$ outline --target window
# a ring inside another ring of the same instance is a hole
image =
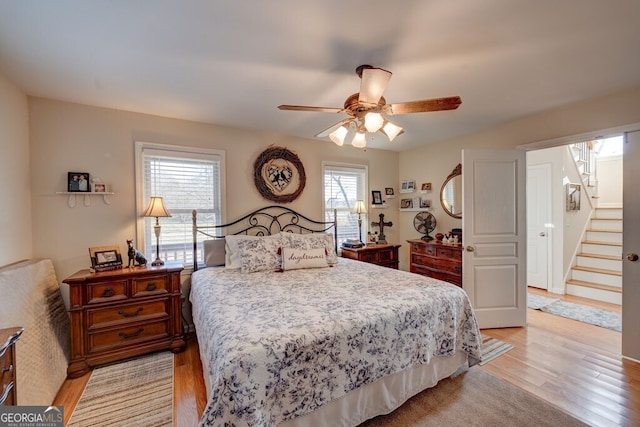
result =
[[[138,202],[138,218],[152,195],[164,197],[165,205],[172,216],[158,219],[161,227],[160,240],[160,258],[165,261],[182,261],[186,267],[193,264],[192,210],[198,210],[198,223],[210,225],[222,224],[224,220],[222,203],[224,199],[224,151],[173,146],[140,142],[136,142],[136,171]],[[149,263],[156,258],[156,238],[154,232],[155,218],[139,218],[138,227],[138,245],[145,255]],[[198,253],[201,262],[203,253],[200,246]]]
[[[323,163],[324,185],[324,205],[325,219],[329,221],[333,220],[333,210],[337,209],[338,227],[338,246],[347,239],[359,239],[358,220],[358,214],[352,213],[356,200],[364,200],[368,206],[366,194],[367,166]],[[363,232],[363,240],[366,240],[367,221],[366,214],[362,214]]]

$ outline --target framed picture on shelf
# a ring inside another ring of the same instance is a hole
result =
[[[430,208],[431,206],[431,200],[429,199],[421,198],[420,201],[420,208]]]
[[[390,187],[386,187],[385,190],[385,195],[388,197],[395,197],[394,190],[394,188]]]
[[[99,193],[103,193],[107,192],[107,185],[104,183],[99,182],[97,183],[93,183],[92,186],[92,192]]]
[[[411,199],[401,199],[400,208],[405,209],[413,208],[413,200]]]
[[[372,193],[372,204],[375,205],[381,205],[383,204],[382,195],[381,191],[375,190],[373,190]]]
[[[91,192],[91,187],[89,183],[89,173],[83,172],[68,172],[68,177],[67,192]]]
[[[421,191],[431,191],[432,187],[432,185],[429,181],[428,183],[422,183],[421,187]]]
[[[407,193],[414,192],[415,190],[415,181],[413,180],[404,180],[406,181],[402,181],[400,193]]]

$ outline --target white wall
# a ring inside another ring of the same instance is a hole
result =
[[[28,101],[26,95],[0,74],[0,153],[0,213],[0,266],[32,257],[31,201],[29,151],[28,110]]]
[[[613,158],[597,159],[597,166],[598,192],[599,199],[597,205],[601,207],[617,207],[622,206],[623,196],[623,161],[622,157],[611,157]]]
[[[254,187],[252,166],[256,156],[271,144],[284,146],[297,153],[305,168],[307,178],[306,187],[299,199],[287,205],[314,219],[322,217],[322,160],[369,165],[369,190],[382,189],[397,182],[398,153],[371,149],[365,151],[346,146],[338,147],[332,142],[288,137],[269,133],[227,128],[199,123],[30,97],[29,106],[31,141],[31,177],[33,181],[33,223],[35,256],[52,258],[60,281],[77,270],[89,267],[88,247],[118,244],[123,252],[127,239],[136,237],[134,154],[134,140],[226,150],[227,219],[232,219],[272,202],[263,199]],[[74,209],[67,206],[67,197],[54,194],[65,189],[68,171],[88,172],[93,176],[98,176],[108,183],[116,194],[111,197],[111,205],[105,205],[100,198],[93,197],[88,208],[79,201]],[[398,222],[397,199],[389,201],[390,208],[383,210],[386,221]],[[390,241],[398,241],[398,229],[395,225],[384,230]],[[375,211],[375,221],[379,212]]]

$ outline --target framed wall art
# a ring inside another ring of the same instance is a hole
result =
[[[306,174],[302,163],[296,154],[283,147],[271,146],[259,154],[254,163],[254,183],[261,196],[266,199],[279,203],[288,203],[297,199],[304,189],[306,181]]]
[[[415,180],[404,180],[406,181],[402,181],[401,186],[400,192],[403,193],[407,193],[414,192],[415,190]]]
[[[581,193],[581,184],[565,183],[566,191],[566,211],[580,211]]]
[[[67,192],[90,192],[91,188],[89,179],[90,175],[86,172],[68,172],[68,177]]]
[[[375,205],[382,205],[383,203],[382,195],[381,191],[375,190],[373,190],[372,193],[372,204]]]

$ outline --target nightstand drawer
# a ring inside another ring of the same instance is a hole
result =
[[[393,261],[397,259],[396,254],[397,252],[394,250],[383,250],[378,252],[378,262],[384,262]]]
[[[127,287],[127,280],[121,280],[119,281],[113,281],[88,284],[86,288],[87,290],[87,304],[93,304],[102,303],[119,300],[126,299],[127,295],[126,291]]]
[[[168,320],[149,323],[145,323],[124,328],[104,331],[96,333],[89,333],[89,347],[88,352],[91,353],[103,351],[113,348],[135,344],[155,339],[159,339],[168,337]]]
[[[132,279],[132,297],[141,297],[168,293],[168,285],[167,281],[166,276],[157,276],[153,277],[146,277],[143,279]]]
[[[372,252],[368,253],[364,253],[360,255],[359,260],[365,262],[372,263],[376,263],[377,261],[377,255],[375,252]]]
[[[167,299],[160,300],[136,304],[120,305],[116,307],[112,307],[96,309],[87,309],[87,326],[89,330],[104,327],[112,326],[119,323],[146,320],[153,318],[168,316],[170,311],[168,306],[169,302]]]

